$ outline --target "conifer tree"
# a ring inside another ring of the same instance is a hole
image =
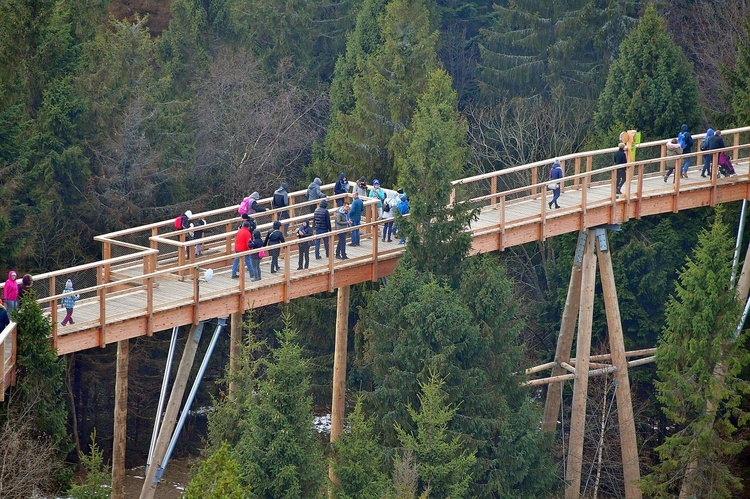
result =
[[[444,275],[454,275],[471,245],[471,235],[464,230],[476,218],[478,210],[465,203],[450,204],[453,187],[450,181],[461,177],[467,158],[467,148],[465,144],[467,125],[456,109],[457,101],[456,92],[452,89],[450,76],[440,68],[429,73],[425,91],[420,97],[410,128],[404,135],[408,146],[404,154],[397,159],[400,185],[408,195],[410,208],[409,217],[398,222],[408,238],[408,254],[418,269]]]
[[[103,452],[96,443],[96,430],[91,434],[91,442],[89,447],[90,453],[86,455],[82,453],[79,457],[81,464],[85,471],[85,480],[80,484],[73,485],[68,492],[70,499],[106,499],[110,497],[111,483],[111,472],[104,459]]]
[[[216,451],[225,442],[232,448],[231,457],[239,464],[241,485],[250,489],[254,495],[261,497],[300,497],[306,494],[314,498],[325,482],[324,461],[321,448],[314,435],[312,424],[313,415],[308,362],[302,356],[302,350],[296,342],[297,331],[290,327],[290,317],[284,317],[284,330],[277,332],[279,346],[269,351],[268,356],[255,359],[259,345],[251,340],[243,347],[239,372],[229,380],[235,382],[236,394],[217,403],[215,414],[209,418],[209,442]]]
[[[692,70],[692,66],[681,49],[670,37],[663,19],[659,15],[654,4],[650,4],[637,24],[620,45],[617,59],[611,65],[604,89],[599,98],[594,120],[598,133],[605,134],[619,121],[628,129],[633,128],[643,132],[643,139],[658,138],[676,135],[683,123],[694,125],[698,124],[699,111],[697,82]]]
[[[691,497],[730,497],[741,483],[727,465],[727,459],[744,449],[745,442],[736,436],[737,429],[746,423],[748,416],[741,408],[742,399],[750,387],[739,375],[747,360],[747,352],[735,335],[742,307],[736,299],[730,281],[733,243],[729,229],[723,218],[723,210],[718,210],[711,229],[702,231],[694,253],[680,273],[675,293],[667,303],[666,322],[656,353],[658,399],[664,413],[673,426],[671,433],[657,449],[661,461],[646,478],[644,491],[655,497],[672,497],[681,485],[691,491]]]
[[[374,422],[365,415],[362,396],[356,399],[354,409],[348,416],[348,431],[344,432],[341,437],[332,444],[333,450],[332,467],[339,484],[335,486],[335,496],[340,498],[365,499],[384,496],[389,484],[385,471],[385,453],[374,430]]]
[[[437,35],[430,23],[429,12],[423,0],[392,0],[379,20],[382,42],[372,54],[358,58],[352,89],[354,98],[354,107],[350,113],[341,113],[328,131],[326,156],[330,162],[329,173],[336,173],[355,165],[359,173],[370,179],[379,178],[384,185],[392,185],[398,177],[394,169],[394,159],[405,150],[404,132],[409,126],[416,102],[426,83],[428,72],[437,66],[436,44]]]
[[[204,461],[202,463],[186,488],[184,498],[189,499],[212,499],[239,498],[248,496],[248,491],[239,484],[239,466],[232,456],[227,443],[223,442],[219,449]]]
[[[458,436],[449,432],[448,425],[458,412],[458,407],[446,404],[446,394],[441,390],[445,382],[431,372],[426,382],[420,382],[421,393],[419,397],[420,406],[418,410],[411,406],[407,407],[410,416],[417,426],[416,434],[407,432],[396,422],[396,430],[400,443],[405,450],[412,452],[416,460],[420,486],[418,491],[427,492],[434,497],[444,497],[459,498],[467,496],[472,478],[471,469],[476,461],[475,452],[468,452]]]
[[[728,83],[729,87],[727,95],[730,106],[734,124],[743,125],[750,122],[750,43],[748,43],[747,38],[750,34],[750,17],[746,16],[743,25],[746,39],[739,41],[736,59],[734,67],[724,69],[724,76]]]

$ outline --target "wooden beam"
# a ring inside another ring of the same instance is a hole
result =
[[[573,341],[581,294],[581,285],[582,273],[580,265],[573,265],[564,309],[558,339],[555,357],[555,365],[551,373],[552,377],[561,376],[564,372],[561,363],[569,360]],[[547,390],[542,428],[547,431],[555,431],[557,427],[558,415],[560,408],[563,384],[561,382],[550,385]]]
[[[121,499],[125,498],[124,491],[125,473],[126,469],[125,465],[127,430],[128,377],[129,365],[129,340],[122,340],[117,343],[117,356],[115,390],[114,429],[113,435],[112,480],[111,499]]]
[[[642,495],[639,483],[640,476],[636,436],[629,380],[628,367],[614,275],[609,247],[607,242],[607,250],[598,249],[600,275],[607,319],[611,357],[612,363],[615,368],[614,375],[616,386],[617,414],[618,418],[626,499],[640,499]],[[601,230],[598,235],[606,242],[606,230]]]
[[[565,499],[579,499],[580,491],[587,396],[589,361],[593,320],[593,312],[597,257],[594,248],[594,233],[589,230],[586,242],[582,268],[582,278],[576,355],[577,361],[576,371],[577,375],[574,384],[568,455],[567,460]]]
[[[229,364],[229,368],[230,378],[236,374],[238,369],[238,358],[242,341],[243,319],[243,315],[240,311],[230,314],[230,346],[229,351],[230,355]],[[229,396],[233,397],[236,389],[235,382],[231,381],[228,388]]]
[[[193,324],[189,333],[175,380],[165,412],[164,418],[160,428],[155,447],[151,466],[147,469],[143,487],[139,499],[154,499],[156,487],[155,479],[157,471],[161,466],[171,439],[190,373],[195,358],[203,327],[203,323]]]
[[[334,356],[332,409],[330,443],[332,443],[339,439],[343,431],[343,425],[345,409],[346,370],[347,362],[348,320],[350,296],[350,285],[338,287],[337,300],[337,310],[335,330],[335,349]],[[329,472],[329,477],[334,484],[339,482],[331,466]]]

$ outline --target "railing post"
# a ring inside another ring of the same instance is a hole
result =
[[[531,168],[531,185],[535,186],[538,182],[538,170],[539,166]],[[537,187],[532,187],[531,192],[532,197],[534,197],[540,194]]]
[[[497,176],[495,175],[496,176],[492,176],[490,180],[491,184],[490,188],[492,197],[491,200],[491,205],[493,206],[497,204],[497,200],[495,196],[497,192]]]
[[[574,175],[578,175],[580,172],[580,168],[581,164],[580,157],[576,157],[575,159],[574,166]],[[573,186],[577,186],[581,184],[581,179],[577,178],[574,181],[574,182]]]
[[[111,257],[111,244],[108,240],[103,243],[103,254],[102,256],[105,261],[109,260]],[[104,282],[108,282],[110,278],[110,271],[109,266],[106,266],[101,276]],[[98,277],[101,274],[97,273]],[[101,285],[101,282],[96,283]]]

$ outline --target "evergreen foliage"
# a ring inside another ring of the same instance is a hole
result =
[[[745,17],[743,23],[743,27],[746,39],[738,41],[738,47],[736,60],[734,66],[730,68],[724,68],[724,76],[728,84],[727,99],[729,103],[731,111],[733,123],[739,126],[744,126],[744,124],[750,122],[750,43],[747,39],[750,35],[750,17]]]
[[[338,485],[334,485],[334,496],[343,499],[366,499],[376,497],[384,497],[389,487],[388,477],[384,471],[386,467],[385,451],[380,445],[378,436],[374,430],[374,421],[365,415],[362,395],[356,399],[354,409],[349,415],[346,429],[339,439],[332,443],[333,453],[331,464],[334,473],[338,480]]]
[[[604,89],[599,98],[594,123],[599,134],[605,135],[618,120],[628,129],[637,129],[643,133],[643,140],[675,136],[683,123],[694,126],[698,123],[699,111],[697,82],[692,70],[692,65],[686,58],[681,48],[674,43],[666,29],[664,20],[660,17],[654,4],[650,4],[637,24],[620,45],[617,59],[611,64]]]
[[[355,165],[359,173],[369,179],[378,178],[385,185],[393,185],[398,177],[393,160],[405,151],[405,130],[409,127],[418,96],[424,89],[429,71],[437,66],[437,33],[431,26],[428,10],[423,0],[393,0],[385,7],[385,13],[378,21],[382,42],[371,54],[357,59],[357,67],[352,86],[354,106],[351,112],[334,115],[337,120],[330,125],[326,140],[327,148],[325,155],[329,160],[327,173],[332,177],[338,172],[348,170],[350,166]],[[342,103],[345,102],[346,87],[342,87]]]
[[[676,291],[667,304],[666,323],[656,354],[658,399],[667,418],[674,426],[674,430],[657,449],[661,460],[645,481],[647,492],[655,497],[670,497],[675,494],[689,467],[696,467],[689,484],[695,497],[730,497],[740,484],[727,465],[727,458],[736,455],[745,447],[745,441],[737,438],[736,431],[747,422],[748,415],[740,405],[750,386],[739,374],[748,361],[742,339],[738,341],[735,334],[742,307],[730,282],[732,263],[732,239],[722,211],[718,211],[711,229],[702,231],[694,253],[680,273]]]
[[[408,432],[396,422],[396,432],[399,440],[404,449],[412,452],[416,460],[420,486],[418,491],[426,492],[435,497],[444,497],[459,498],[467,496],[472,478],[471,469],[476,461],[475,455],[466,451],[458,436],[449,434],[448,425],[455,416],[458,410],[457,406],[446,405],[442,386],[446,383],[431,372],[427,381],[420,383],[421,392],[419,396],[420,408],[407,407],[410,416],[417,428],[416,435]]]
[[[397,439],[390,424],[397,423],[406,431],[415,431],[405,407],[419,407],[419,383],[428,382],[431,371],[445,381],[446,404],[457,406],[459,410],[449,426],[450,431],[463,436],[468,450],[476,452],[471,495],[477,497],[536,497],[547,494],[555,486],[555,468],[549,458],[551,439],[538,431],[539,414],[516,375],[522,364],[522,350],[516,341],[521,326],[513,306],[512,287],[503,268],[491,258],[468,259],[461,274],[465,277],[456,288],[443,284],[431,275],[401,264],[386,286],[368,304],[364,318],[372,351],[372,369],[376,386],[373,396],[374,411],[386,446],[397,446]]]
[[[269,350],[269,356],[253,359],[258,347],[250,338],[242,350],[239,372],[229,380],[235,382],[236,395],[217,402],[215,414],[209,418],[209,444],[216,450],[225,442],[232,448],[231,455],[240,467],[240,481],[243,487],[248,487],[255,497],[301,497],[303,493],[312,497],[319,493],[325,482],[324,460],[311,423],[313,416],[308,363],[302,356],[302,351],[296,342],[297,332],[290,327],[290,319],[285,317],[285,328],[277,333],[279,347]]]
[[[249,496],[248,490],[242,487],[239,482],[239,465],[232,455],[226,442],[222,442],[218,450],[202,463],[186,488],[184,498],[189,499],[213,499],[240,498]]]
[[[496,21],[481,32],[480,47],[482,70],[481,88],[484,98],[491,101],[504,96],[511,98],[550,97],[553,89],[558,88],[563,95],[588,100],[596,99],[603,85],[609,62],[614,56],[627,28],[632,22],[638,2],[579,0],[569,0],[554,2],[540,2],[532,0],[520,0],[510,3],[494,3]]]
[[[78,457],[85,471],[85,478],[84,483],[73,485],[68,492],[69,497],[73,499],[108,499],[111,494],[111,472],[104,459],[103,452],[96,443],[96,430],[91,434],[90,455],[82,454]]]
[[[28,408],[26,417],[40,436],[45,435],[57,446],[60,458],[64,458],[73,447],[67,432],[67,421],[68,413],[66,399],[63,393],[63,385],[65,370],[65,358],[59,358],[50,341],[52,326],[48,317],[44,315],[37,301],[36,295],[33,291],[25,294],[20,303],[20,308],[14,311],[13,320],[17,322],[18,351],[17,360],[17,385],[11,391],[9,399],[15,406]]]
[[[443,70],[430,71],[424,93],[420,96],[410,129],[404,134],[408,145],[405,155],[396,159],[400,185],[409,197],[410,213],[407,219],[398,221],[408,239],[407,253],[418,269],[441,275],[454,276],[471,245],[471,235],[463,230],[477,217],[478,209],[466,203],[454,203],[449,205],[453,188],[451,181],[462,176],[467,157],[465,141],[467,125],[456,110],[457,99],[456,92],[452,89],[450,76]]]

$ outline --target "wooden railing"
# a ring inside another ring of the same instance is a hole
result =
[[[34,276],[34,288],[53,325],[52,344],[58,345],[59,307],[65,280],[73,279],[82,303],[97,303],[98,317],[85,326],[97,330],[99,347],[108,343],[108,328],[133,316],[145,318],[145,334],[150,335],[164,324],[154,324],[154,316],[163,309],[188,305],[193,307],[193,322],[202,318],[201,301],[211,299],[211,292],[201,288],[202,273],[208,268],[225,268],[234,258],[263,251],[267,248],[234,254],[233,240],[241,220],[236,205],[193,215],[193,219],[206,219],[204,238],[191,240],[187,235],[192,229],[175,230],[172,219],[102,235],[94,238],[102,243],[103,260]],[[489,249],[500,249],[519,242],[506,240],[505,232],[516,227],[533,224],[542,225],[538,239],[543,240],[551,234],[546,228],[549,221],[566,214],[576,214],[576,225],[568,230],[586,229],[589,224],[587,213],[592,210],[610,209],[607,223],[618,223],[641,216],[640,206],[648,196],[668,196],[672,203],[666,211],[677,211],[679,196],[696,189],[710,192],[710,205],[720,202],[717,191],[724,183],[717,178],[717,150],[712,150],[712,176],[705,179],[696,179],[705,153],[698,150],[702,134],[696,134],[689,187],[677,172],[684,156],[665,157],[666,139],[637,145],[636,161],[627,164],[628,176],[621,196],[615,195],[614,178],[619,165],[611,165],[615,148],[565,155],[558,158],[566,173],[562,181],[564,208],[549,212],[546,191],[550,159],[453,181],[454,198],[489,209],[494,221],[489,225],[475,224],[470,228],[475,238],[491,233],[498,234],[497,244]],[[377,263],[399,256],[404,249],[378,245],[379,237],[373,237],[369,254],[346,260],[334,260],[337,234],[360,230],[364,239],[380,232],[383,221],[376,219],[378,200],[364,199],[366,207],[363,225],[309,237],[308,242],[328,238],[330,250],[326,265],[295,272],[291,263],[299,242],[296,238],[278,246],[283,269],[273,283],[281,289],[280,301],[290,301],[293,283],[313,275],[326,278],[328,290],[334,290],[337,272],[367,262],[372,262],[371,280],[377,278]],[[254,214],[260,230],[267,230],[283,211],[289,211],[290,218],[280,221],[296,230],[296,224],[312,217],[310,211],[319,201],[306,202],[306,189],[289,193],[290,206]],[[727,148],[735,163],[750,157],[750,127],[722,131]],[[154,304],[154,290],[163,278],[192,284],[192,295]],[[256,288],[269,285],[262,281],[248,289],[245,272],[240,272],[240,278],[222,291],[244,301]],[[673,183],[645,190],[644,182],[664,173],[666,160],[675,160],[678,166]],[[328,196],[330,211],[335,211],[335,199],[349,195]],[[196,257],[193,251],[195,244],[203,244],[203,256]],[[750,184],[750,172],[734,180]],[[261,205],[270,205],[271,197],[259,201]],[[333,183],[321,187],[330,193]]]
[[[3,388],[0,394],[0,402],[4,401],[7,388],[15,385],[15,370],[17,354],[17,327],[15,322],[10,322],[0,333],[0,358],[2,361],[2,372]]]

